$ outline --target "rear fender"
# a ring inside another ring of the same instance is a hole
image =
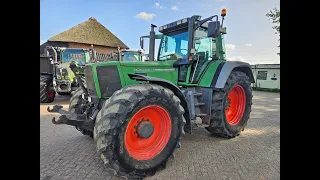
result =
[[[232,71],[238,71],[246,73],[250,80],[252,84],[253,83],[255,82],[251,68],[250,64],[244,62],[236,61],[228,61],[220,63],[214,75],[211,85],[211,87],[219,89],[222,88],[224,88],[226,82]]]

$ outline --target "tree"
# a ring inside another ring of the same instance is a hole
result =
[[[266,14],[267,17],[273,21],[271,22],[275,24],[275,26],[271,27],[276,30],[276,33],[274,34],[279,34],[279,42],[280,40],[280,10],[279,10],[276,8],[273,9],[273,10]],[[276,53],[279,55],[280,55],[280,53]],[[280,44],[278,47],[280,48]]]

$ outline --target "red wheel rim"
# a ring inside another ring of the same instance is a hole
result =
[[[228,102],[229,100],[228,106],[225,111],[227,122],[231,125],[237,125],[240,121],[243,115],[245,109],[246,101],[246,95],[244,90],[242,86],[238,85],[235,85],[231,90],[228,95]]]
[[[54,95],[54,91],[49,91],[48,93],[47,91],[47,96],[50,97],[52,97]]]
[[[128,123],[127,128],[125,132],[125,136],[124,140],[127,151],[131,157],[137,160],[149,160],[153,158],[159,154],[164,149],[168,142],[171,135],[171,119],[169,113],[163,108],[159,106],[155,105],[150,105],[141,109],[136,113],[134,115]],[[148,138],[142,138],[137,136],[136,129],[137,125],[142,121],[148,121],[153,125],[154,129],[152,135]]]

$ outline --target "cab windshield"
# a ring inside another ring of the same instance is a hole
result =
[[[159,56],[158,60],[161,61],[170,60],[174,60],[187,59],[188,45],[188,32],[185,32],[177,34],[164,35],[162,36],[160,48],[159,52]]]
[[[122,61],[127,62],[135,62],[140,60],[140,53],[136,52],[122,52]]]
[[[161,44],[159,50],[159,56],[158,60],[161,61],[170,60],[174,60],[187,59],[188,47],[188,32],[182,32],[184,33],[179,33],[167,35],[163,35],[161,42]],[[206,29],[202,28],[197,28],[194,33],[194,40],[193,38],[194,43],[195,53],[200,56],[201,60],[212,60],[217,59],[216,54],[216,43],[214,38],[208,37],[207,38],[207,33]]]
[[[69,49],[67,49],[63,51],[61,55],[61,63],[70,63],[71,61],[75,61],[79,63],[80,64],[84,64],[85,62],[85,58],[86,60],[85,54],[83,50]]]

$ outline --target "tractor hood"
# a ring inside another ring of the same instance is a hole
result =
[[[116,90],[121,89],[124,85],[136,84],[136,81],[130,78],[128,74],[138,74],[158,78],[164,79],[173,83],[177,83],[178,73],[177,69],[173,68],[173,63],[176,61],[172,61],[167,61],[133,62],[125,62],[113,61],[94,63],[86,64],[84,72],[88,89],[89,94],[93,95],[97,95],[99,98],[104,97],[110,97]]]

